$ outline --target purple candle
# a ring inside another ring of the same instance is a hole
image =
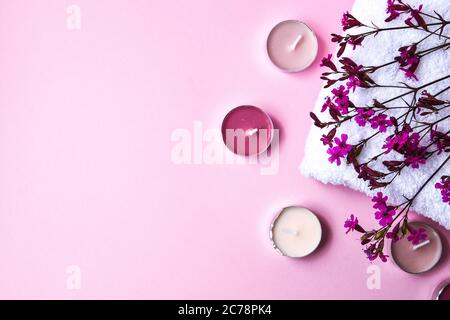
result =
[[[222,135],[225,145],[233,152],[240,155],[255,155],[264,152],[269,146],[273,138],[273,133],[274,127],[271,118],[262,110],[254,106],[244,105],[232,109],[225,117],[222,124]]]
[[[438,233],[430,226],[421,222],[409,222],[410,227],[416,230],[423,228],[427,235],[427,239],[418,244],[414,245],[409,241],[407,239],[409,233],[404,237],[396,242],[391,242],[391,254],[394,261],[400,268],[406,272],[416,274],[422,273],[431,270],[439,261],[441,257],[443,248],[441,240]]]

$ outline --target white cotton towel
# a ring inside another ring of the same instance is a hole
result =
[[[390,203],[397,204],[404,202],[403,195],[411,197],[443,161],[447,155],[434,156],[428,160],[427,164],[419,169],[406,168],[402,173],[391,185],[384,189],[370,190],[366,181],[357,178],[353,168],[343,163],[340,167],[329,163],[326,148],[319,140],[322,134],[326,132],[313,126],[307,139],[305,150],[305,156],[300,167],[303,175],[314,178],[324,183],[343,185],[370,195],[382,190],[390,199]],[[407,29],[393,32],[381,32],[375,37],[366,38],[362,46],[353,51],[348,47],[343,56],[348,56],[358,63],[365,65],[379,65],[393,60],[399,47],[410,44],[421,39],[425,31]],[[450,50],[445,51],[441,50],[423,58],[416,73],[420,81],[410,80],[406,81],[403,72],[399,70],[397,63],[377,72],[373,76],[374,80],[381,84],[395,84],[402,81],[414,86],[431,82],[450,73]],[[441,201],[440,192],[433,187],[443,174],[450,174],[450,164],[447,164],[424,189],[414,202],[412,210],[432,219],[450,230],[450,206]],[[384,21],[387,16],[386,11],[386,0],[356,0],[352,12],[356,18],[366,24],[373,22],[380,27],[387,25]],[[358,106],[363,106],[371,102],[375,96],[381,102],[399,94],[395,89],[377,89],[368,90],[360,89],[351,95],[351,100]],[[446,18],[450,20],[450,8],[448,0],[405,0],[409,5],[417,6],[423,2],[423,12],[431,12],[435,10]],[[356,143],[373,131],[370,127],[361,128],[354,121],[341,127],[340,132],[349,133],[349,143]],[[329,95],[331,89],[322,89],[313,111],[322,118],[327,115],[319,113],[325,96]],[[378,138],[367,145],[367,151],[360,156],[374,155],[376,151],[380,152],[380,147],[383,143]],[[427,88],[430,93],[435,93],[450,85],[450,78]],[[443,41],[435,37],[431,37],[421,44],[418,51],[431,47]],[[388,24],[392,26],[403,25],[406,14]],[[450,126],[448,121],[439,127],[442,132],[448,131]],[[449,99],[450,93],[446,91],[440,98]],[[447,27],[443,34],[450,36],[450,26]],[[394,156],[395,152],[391,152],[390,157]]]

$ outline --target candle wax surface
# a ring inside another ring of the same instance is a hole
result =
[[[265,151],[269,146],[272,140],[273,134],[273,123],[269,116],[263,111],[257,107],[245,105],[237,107],[230,111],[225,117],[222,124],[222,136],[225,144],[234,153],[242,155],[251,155],[258,154]]]
[[[306,208],[294,207],[288,207],[283,210],[276,219],[273,224],[272,233],[272,237],[274,244],[284,255],[295,258],[307,256],[317,248],[321,240],[322,234],[321,224],[316,215]]]
[[[411,242],[407,240],[408,234],[397,242],[391,244],[391,255],[397,265],[403,270],[410,273],[423,273],[433,268],[438,262],[442,254],[442,243],[440,238],[436,231],[428,225],[420,222],[411,222],[410,225],[413,229],[425,228],[427,235],[427,240],[431,240],[429,243],[415,250],[414,250]]]
[[[288,72],[295,72],[300,71],[308,67],[316,58],[318,50],[318,44],[316,36],[306,24],[296,20],[288,20],[280,23],[273,28],[269,35],[267,42],[267,50],[270,60],[279,68]]]

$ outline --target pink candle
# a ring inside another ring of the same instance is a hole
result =
[[[409,241],[407,239],[409,232],[405,237],[394,243],[391,243],[391,254],[394,261],[400,268],[406,272],[416,274],[425,272],[430,270],[437,264],[441,257],[443,248],[441,240],[437,232],[430,226],[421,222],[412,222],[408,224],[413,228],[417,230],[423,228],[427,235],[427,239],[418,244],[414,245]]]
[[[233,152],[240,155],[255,155],[264,152],[269,146],[273,138],[273,131],[274,127],[271,118],[262,110],[254,106],[244,105],[232,109],[225,117],[222,124],[222,135],[224,142],[229,149]]]
[[[287,72],[297,72],[303,70],[311,65],[317,56],[318,48],[318,42],[316,37],[312,30],[304,23],[296,20],[289,20],[278,23],[272,30],[269,35],[267,42],[267,51],[270,59],[280,69]]]

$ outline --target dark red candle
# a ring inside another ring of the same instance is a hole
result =
[[[450,300],[450,280],[447,280],[439,285],[435,291],[433,298],[436,300]]]
[[[274,128],[272,120],[264,111],[257,107],[248,105],[244,105],[232,109],[225,117],[222,124],[222,135],[225,145],[233,152],[240,155],[255,155],[264,152],[269,146],[273,138],[273,132]]]

